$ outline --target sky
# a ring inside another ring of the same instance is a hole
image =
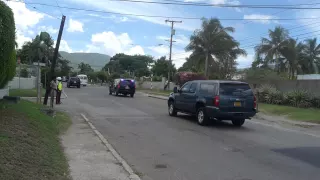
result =
[[[230,26],[235,28],[235,32],[231,34],[236,40],[240,42],[240,47],[246,50],[247,56],[242,56],[237,59],[239,69],[249,67],[254,58],[254,46],[260,42],[262,37],[268,37],[268,30],[280,25],[288,29],[291,36],[302,41],[307,38],[316,37],[320,35],[320,10],[295,10],[273,9],[229,8],[225,8],[209,6],[205,7],[201,6],[183,6],[163,4],[154,4],[113,0],[20,0],[5,1],[12,9],[14,13],[16,26],[16,39],[20,48],[24,42],[29,41],[42,31],[48,32],[55,41],[57,37],[62,14],[66,16],[66,19],[61,42],[59,50],[70,52],[86,52],[106,54],[112,56],[118,53],[151,55],[155,58],[162,56],[169,56],[170,23],[164,21],[169,18],[135,16],[122,14],[136,14],[152,16],[160,16],[171,17],[170,20],[182,21],[183,22],[174,24],[175,34],[173,37],[172,60],[176,67],[181,67],[185,60],[191,53],[184,50],[189,41],[190,35],[201,26],[201,17],[209,18],[232,19],[238,20],[220,20],[223,26]],[[320,7],[320,0],[258,0],[215,0],[179,0],[179,1],[203,3],[218,4],[249,5],[287,5],[298,4],[319,3],[319,5],[303,6],[304,7]],[[141,0],[145,1],[170,2],[169,0]],[[277,18],[284,19],[294,19],[292,20],[272,20]],[[189,18],[191,17],[195,19],[184,19],[179,17]]]

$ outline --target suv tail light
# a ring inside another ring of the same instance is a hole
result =
[[[118,90],[120,87],[120,82],[117,86]]]
[[[215,96],[214,101],[214,106],[219,107],[220,103],[220,97],[219,96]]]
[[[257,105],[256,96],[254,96],[254,109],[256,109]]]

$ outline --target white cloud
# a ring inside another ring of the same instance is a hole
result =
[[[254,59],[254,53],[250,53],[245,57],[246,56],[241,56],[236,59],[236,60],[238,64],[237,68],[246,68],[250,67]]]
[[[71,48],[69,46],[66,40],[61,40],[60,42],[59,51],[67,51],[65,52],[72,53],[73,52]],[[55,43],[54,46],[55,48]]]
[[[101,33],[93,34],[91,40],[91,44],[87,45],[87,52],[97,52],[110,55],[111,56],[115,55],[117,53],[125,53],[133,55],[136,54],[145,54],[143,49],[141,46],[137,45],[133,45],[133,42],[130,37],[127,33],[115,34],[114,32],[110,31],[106,31]]]
[[[42,26],[38,27],[39,32],[40,31],[44,31],[47,32],[51,35],[52,34],[56,34],[58,31],[58,29],[54,28],[51,26]]]
[[[244,15],[244,17],[243,18],[248,20],[252,20],[250,21],[264,24],[268,24],[272,22],[278,22],[274,20],[270,20],[273,19],[274,19],[278,17],[269,15],[257,14],[252,14],[250,15]]]
[[[18,31],[17,31],[16,35],[16,39],[18,46],[18,48],[21,48],[24,43],[28,41],[29,41],[33,40],[29,37],[25,36],[22,32]]]
[[[72,17],[69,21],[69,23],[67,31],[70,32],[84,32],[83,29],[83,23],[79,22],[81,21],[73,20]]]
[[[147,48],[154,52],[159,56],[165,56],[163,55],[167,56],[169,53],[169,47],[164,45],[160,46],[151,46]]]
[[[173,44],[177,45],[186,46],[189,42],[189,38],[187,36],[180,34],[178,35],[177,35],[173,37],[173,41],[176,41],[174,42],[173,43]],[[165,41],[169,41],[170,39],[170,37],[166,36],[156,36],[156,39],[161,40],[161,44],[169,44],[169,42],[165,42]]]

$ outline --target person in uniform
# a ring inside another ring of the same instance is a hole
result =
[[[62,78],[60,77],[57,78],[58,81],[57,88],[56,103],[57,104],[61,104],[61,95],[63,86],[62,83]]]
[[[50,88],[51,90],[50,95],[51,99],[50,103],[50,107],[53,108],[55,93],[56,95],[57,86],[56,82],[56,78],[57,77],[53,76],[51,81],[50,84]]]

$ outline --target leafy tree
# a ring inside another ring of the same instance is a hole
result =
[[[105,82],[109,81],[108,80],[108,74],[104,71],[100,71],[96,73],[98,74],[96,75],[99,80],[101,81],[101,85]]]
[[[208,71],[210,68],[211,72],[215,72],[217,76],[222,76],[221,78],[227,78],[223,77],[229,75],[229,71],[235,69],[235,59],[240,55],[246,55],[246,52],[242,49],[239,48],[239,44],[229,33],[234,32],[234,28],[230,27],[223,27],[218,19],[214,18],[208,19],[202,18],[202,24],[201,29],[196,30],[190,38],[190,42],[185,49],[188,51],[192,51],[190,58],[195,61],[194,64],[204,64],[205,69],[204,72],[207,77],[209,76]],[[227,63],[227,65],[224,64]]]
[[[79,73],[82,74],[87,74],[94,71],[89,64],[86,64],[82,62],[78,65],[78,69],[80,69]]]
[[[65,59],[59,59],[61,58],[57,59],[57,66],[56,68],[57,76],[69,76],[70,72],[71,72],[72,68],[73,67],[69,66],[70,61],[69,61]]]
[[[320,44],[317,43],[317,38],[312,38],[314,39],[309,39],[305,40],[303,45],[304,45],[302,52],[302,57],[300,61],[301,69],[301,73],[306,74],[313,74],[313,73],[317,74],[319,73],[320,61]]]
[[[27,78],[29,74],[27,68],[22,68],[20,73],[20,77]]]
[[[0,28],[0,65],[0,88],[3,88],[15,75],[16,61],[16,57],[15,44],[16,46],[15,37],[15,23],[13,13],[10,7],[9,7],[2,1],[0,1],[0,15],[1,19]]]
[[[91,81],[95,83],[96,81],[97,83],[98,78],[97,77],[97,73],[95,72],[91,72],[87,74],[89,80],[91,83]]]
[[[255,47],[256,54],[259,56],[263,55],[264,57],[264,64],[273,63],[275,63],[278,74],[284,67],[284,63],[281,59],[281,54],[280,49],[284,48],[284,45],[289,38],[289,34],[287,30],[282,27],[278,26],[273,30],[269,30],[269,38],[271,39],[263,38],[262,37],[261,43]]]
[[[153,58],[149,56],[141,55],[128,55],[122,53],[118,54],[117,54],[110,59],[110,62],[105,65],[103,69],[105,71],[112,73],[122,74],[127,73],[131,76],[138,76],[138,77],[142,76],[146,76],[150,75],[149,67],[152,62],[153,62]]]
[[[153,65],[151,70],[154,76],[157,76],[168,77],[169,70],[173,73],[171,74],[175,74],[176,70],[176,69],[173,64],[169,64],[171,63],[165,58],[167,57],[164,56],[155,61],[154,65]]]

